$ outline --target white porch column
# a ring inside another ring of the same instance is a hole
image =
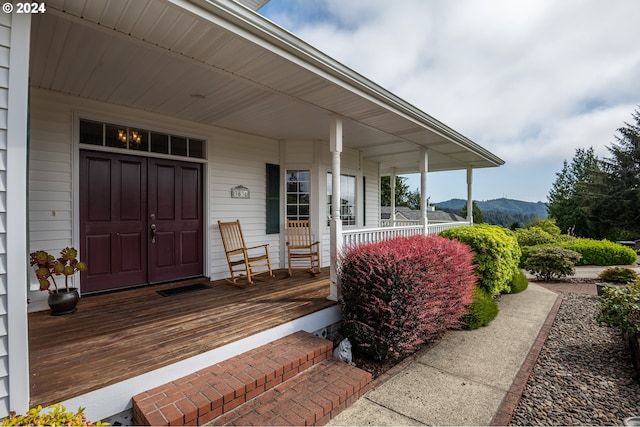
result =
[[[4,307],[7,330],[3,331],[6,341],[3,346],[3,350],[8,350],[6,354],[0,357],[4,365],[2,376],[4,393],[1,401],[0,417],[7,416],[4,406],[19,413],[25,413],[29,407],[29,361],[27,307],[27,290],[29,285],[28,268],[28,208],[27,174],[28,164],[27,154],[28,120],[29,57],[31,22],[30,15],[13,13],[2,18],[3,25],[10,25],[9,29],[0,36],[2,43],[10,43],[10,49],[5,49],[7,53],[1,60],[3,69],[8,70],[8,82],[6,74],[2,84],[5,89],[2,99],[6,104],[2,107],[6,115],[2,127],[7,131],[0,133],[0,151],[5,158],[0,167],[0,176],[4,175],[5,183],[0,190],[4,195],[4,219],[5,223],[0,231],[4,236],[0,256],[3,266],[0,276],[0,285],[6,292],[4,299]]]
[[[419,166],[421,177],[421,201],[420,205],[421,209],[421,224],[424,228],[423,233],[427,234],[428,217],[427,216],[428,203],[427,188],[428,159],[428,153],[426,149],[422,148],[420,152],[420,162]]]
[[[395,196],[396,188],[396,171],[393,167],[390,179],[390,211],[391,209],[390,218],[390,225],[395,228],[396,222],[396,200]]]
[[[473,204],[472,193],[473,169],[468,166],[466,175],[467,179],[467,219],[471,225],[473,223]]]
[[[341,165],[340,165],[342,146],[342,121],[341,117],[333,115],[330,122],[330,149],[332,156],[332,201],[330,227],[330,293],[328,298],[332,300],[338,300],[339,296],[338,258],[342,250],[342,224],[340,216],[340,210],[341,196],[340,185]]]

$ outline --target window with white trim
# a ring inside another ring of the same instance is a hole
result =
[[[203,159],[205,158],[205,140],[192,138],[119,125],[81,119],[79,128],[80,132],[80,143],[91,145],[129,150]]]
[[[311,174],[309,170],[287,170],[286,175],[286,211],[287,219],[296,220],[302,220],[309,219],[310,215],[310,208]]]
[[[340,175],[340,190],[341,194],[340,207],[340,216],[343,226],[349,226],[356,225],[356,177],[351,175]],[[332,199],[332,174],[330,171],[327,175],[327,192],[328,196],[327,201],[327,218],[331,218],[333,200]]]

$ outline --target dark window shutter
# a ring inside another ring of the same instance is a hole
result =
[[[279,165],[271,164],[266,164],[266,234],[275,234],[280,232],[280,169]]]

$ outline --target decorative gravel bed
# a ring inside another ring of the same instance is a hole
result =
[[[621,333],[615,329],[598,326],[595,322],[598,298],[594,296],[565,293],[563,302],[536,364],[526,386],[519,405],[514,412],[510,425],[622,425],[625,418],[640,415],[640,387],[631,360],[628,346]]]

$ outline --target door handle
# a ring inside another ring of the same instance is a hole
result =
[[[155,243],[156,235],[156,228],[157,230],[156,224],[151,224],[150,229],[151,227],[151,231],[152,243]]]

